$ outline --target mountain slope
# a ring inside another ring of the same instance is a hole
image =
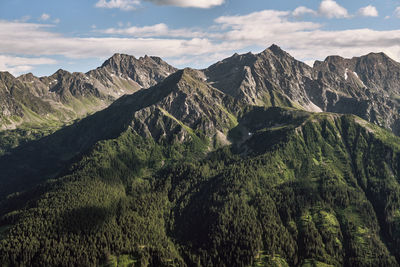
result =
[[[276,108],[270,109],[256,108],[242,117],[232,133],[237,139],[232,148],[226,147],[210,154],[200,162],[191,160],[188,153],[184,158],[186,163],[169,164],[161,162],[170,159],[170,146],[145,138],[130,129],[113,140],[101,142],[63,177],[20,195],[11,196],[2,206],[3,213],[0,252],[2,262],[14,264],[59,265],[96,265],[110,263],[122,258],[145,265],[156,266],[180,265],[193,266],[273,265],[278,263],[292,266],[325,265],[340,266],[398,266],[398,211],[400,207],[399,160],[399,139],[388,132],[353,116],[344,116],[332,114],[312,114],[300,111]],[[235,131],[244,129],[251,131],[250,137],[243,140]],[[14,202],[15,212],[5,212],[5,207],[11,208]],[[176,147],[174,156],[185,151]]]
[[[4,170],[0,174],[0,196],[4,196],[9,193],[26,189],[39,182],[56,176],[71,161],[90,148],[98,141],[115,138],[129,128],[143,138],[150,138],[158,142],[175,143],[184,143],[188,141],[194,141],[207,147],[212,147],[228,143],[227,138],[227,131],[237,124],[237,116],[244,107],[240,104],[235,103],[233,98],[225,95],[221,92],[205,83],[201,72],[189,69],[176,72],[159,84],[146,90],[141,90],[134,94],[123,96],[107,108],[72,125],[64,128],[42,139],[19,146],[0,158],[0,169]]]

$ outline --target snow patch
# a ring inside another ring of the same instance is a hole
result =
[[[348,78],[348,68],[346,68],[345,70],[344,77],[346,81]]]
[[[366,87],[362,80],[360,79],[358,74],[355,72],[353,72],[358,79],[361,83],[363,87]]]

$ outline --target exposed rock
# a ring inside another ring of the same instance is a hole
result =
[[[276,45],[272,46],[259,54],[248,53],[241,55],[235,54],[231,57],[221,61],[203,70],[210,84],[224,92],[252,105],[263,106],[283,106],[301,108],[308,111],[319,112],[323,111],[355,114],[369,121],[392,130],[395,134],[400,135],[400,118],[399,114],[400,104],[400,63],[396,62],[383,53],[371,53],[365,56],[348,59],[337,56],[328,56],[325,61],[316,61],[312,68],[292,57]]]

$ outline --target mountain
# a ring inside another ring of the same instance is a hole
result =
[[[312,68],[305,64],[296,60],[277,46],[273,45],[261,53],[255,55],[251,53],[240,55],[236,54],[229,58],[215,64],[204,70],[205,75],[210,83],[217,88],[226,93],[239,98],[252,105],[269,106],[301,106],[312,111],[321,111],[309,99],[305,91],[306,82],[312,78]]]
[[[100,67],[87,73],[71,73],[61,69],[49,77],[36,77],[30,73],[16,78],[6,72],[0,72],[0,155],[6,153],[11,149],[32,140],[36,140],[56,131],[62,127],[104,108],[123,95],[135,92],[142,88],[147,88],[159,82],[177,70],[158,57],[142,57],[138,59],[132,56],[115,54]]]
[[[36,124],[49,124],[56,122],[64,123],[82,117],[106,107],[116,99],[123,95],[132,93],[142,88],[147,88],[161,81],[175,71],[176,69],[157,57],[145,57],[137,59],[132,56],[115,54],[100,67],[87,73],[71,73],[61,69],[49,77],[36,77],[30,73],[16,78],[6,72],[0,74],[0,87],[2,110],[0,118],[0,128],[5,129],[14,129],[24,123]]]
[[[107,79],[113,81],[113,79],[121,78],[132,81],[136,83],[137,89],[142,88],[147,88],[155,85],[166,77],[175,72],[177,69],[168,64],[159,57],[148,56],[140,57],[139,59],[125,54],[114,54],[111,58],[104,62],[101,67],[87,73],[89,76],[94,77],[98,80],[107,83]]]
[[[227,136],[228,130],[237,124],[237,115],[242,110],[242,105],[235,105],[235,100],[205,83],[201,72],[190,69],[185,69],[176,72],[157,85],[148,89],[143,89],[131,95],[126,95],[120,98],[107,108],[60,130],[51,135],[15,148],[0,158],[0,198],[12,192],[24,190],[37,183],[55,176],[62,171],[64,167],[82,153],[89,149],[99,141],[115,138],[129,129],[139,136],[168,144],[175,141],[182,143],[189,141],[202,145],[211,147],[229,143]]]
[[[315,61],[314,68],[314,82],[310,87],[310,96],[316,104],[320,106],[323,110],[331,112],[348,113],[355,114],[371,122],[389,129],[393,131],[396,135],[400,135],[399,128],[400,119],[398,114],[399,106],[398,96],[399,90],[398,86],[400,71],[400,63],[394,61],[382,53],[372,53],[365,56],[346,59],[336,56],[329,57],[323,62]]]
[[[155,77],[160,59],[147,57],[137,60],[118,54],[89,74],[70,74],[60,71],[47,81],[58,80],[63,86],[54,88],[55,100],[64,105],[71,99],[96,92],[80,82],[79,75],[86,75],[98,81],[134,80],[138,89],[133,93],[121,96],[106,108],[36,139],[17,145],[0,156],[0,262],[5,266],[319,266],[400,266],[400,139],[390,131],[395,130],[366,115],[376,114],[375,118],[398,114],[379,104],[395,102],[397,63],[378,53],[351,59],[331,57],[310,67],[296,60],[277,46],[273,46],[259,54],[234,55],[203,70],[185,69],[175,71],[156,84],[145,77]],[[15,81],[8,73],[3,81]],[[136,64],[149,66],[138,71]],[[23,100],[27,103],[36,103],[34,98]],[[165,76],[169,71],[165,66],[161,67]],[[39,95],[41,90],[38,86],[34,92]]]
[[[346,114],[354,114],[364,119],[391,130],[398,136],[400,133],[400,119],[398,114],[399,106],[398,96],[399,86],[400,64],[382,53],[376,54],[372,53],[365,56],[346,59],[336,56],[328,56],[324,62],[316,61],[313,68],[295,59],[276,45],[273,46],[258,54],[234,55],[203,70],[209,82],[217,88],[226,93],[239,98],[252,105],[265,106],[300,107],[308,111],[318,112],[323,111],[334,112]]]

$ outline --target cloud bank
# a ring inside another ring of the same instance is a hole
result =
[[[140,56],[147,54],[160,56],[179,67],[189,66],[196,67],[204,67],[235,52],[250,50],[254,52],[259,52],[274,43],[278,44],[298,59],[309,62],[316,59],[323,59],[329,55],[335,54],[347,57],[357,56],[371,52],[384,52],[396,60],[400,61],[400,30],[374,30],[365,28],[346,30],[325,30],[324,25],[300,18],[305,14],[313,14],[312,10],[305,8],[298,8],[292,11],[264,10],[243,15],[223,16],[217,17],[209,28],[171,28],[165,23],[143,26],[121,26],[116,28],[94,29],[97,37],[71,37],[53,32],[55,25],[14,21],[0,20],[0,69],[11,69],[14,73],[26,71],[37,65],[44,64],[54,64],[50,57],[59,56],[72,59],[86,59],[90,58],[105,59],[117,52]],[[375,15],[373,9],[365,7],[362,14],[370,16]],[[348,12],[336,11],[329,16],[347,16]]]

